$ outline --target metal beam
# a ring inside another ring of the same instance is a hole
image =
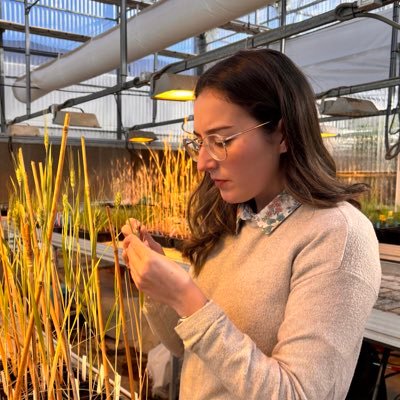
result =
[[[340,20],[350,20],[358,16],[363,12],[356,7],[353,3],[343,3],[336,7],[336,9],[304,21],[278,28],[240,41],[208,52],[204,54],[191,57],[186,60],[171,64],[159,71],[159,74],[167,71],[173,73],[182,72],[217,60],[228,56],[242,49],[256,47],[268,44],[303,32],[308,30],[317,28],[324,25],[331,24]],[[61,109],[80,104],[112,94],[134,87],[140,87],[149,84],[149,82],[141,81],[138,77],[134,79],[126,82],[122,85],[117,85],[87,96],[71,99],[58,106]],[[48,108],[29,115],[25,115],[14,118],[10,123],[16,123],[31,119],[51,112],[53,106],[49,106]],[[395,0],[384,0],[382,6],[390,4]]]
[[[386,116],[387,115],[387,111],[386,109],[384,110],[379,110],[376,112],[371,113],[363,115],[355,116],[331,116],[323,117],[319,118],[319,122],[330,122],[348,120],[358,119],[362,118],[366,118],[382,116]],[[389,111],[389,115],[394,115],[399,113],[400,109],[399,108],[395,108]]]
[[[392,87],[400,85],[400,76],[395,78],[391,78],[383,80],[351,86],[345,87],[333,88],[327,91],[315,94],[317,99],[324,97],[335,97],[352,94],[374,90],[378,90],[379,89]]]
[[[179,123],[182,124],[185,120],[185,118],[179,118],[177,119],[169,120],[157,122],[153,122],[145,123],[133,126],[129,129],[134,130],[142,130],[148,128],[152,128],[162,126],[175,124]],[[194,120],[193,119],[193,116],[188,116],[190,117],[186,119],[190,121]]]
[[[174,58],[186,59],[191,57],[195,56],[194,54],[179,52],[171,50],[165,49],[163,50],[162,50],[157,53],[158,55],[163,56]]]
[[[50,37],[78,42],[85,42],[91,39],[93,37],[84,35],[76,34],[67,32],[44,28],[34,27],[30,26],[30,33],[42,36]],[[25,32],[25,25],[7,21],[3,20],[0,20],[0,30],[9,30],[21,32]],[[193,56],[193,54],[186,53],[164,49],[157,53],[160,55],[170,57],[172,58],[185,59]]]
[[[30,26],[30,33],[42,36],[51,37],[61,39],[69,40],[79,42],[85,42],[92,38],[89,36],[72,33],[45,28]],[[25,32],[25,25],[17,23],[4,20],[0,20],[0,29],[5,30],[9,30],[21,32]]]
[[[268,31],[269,29],[265,27],[259,25],[247,23],[242,21],[235,20],[227,23],[219,27],[221,29],[233,31],[239,33],[243,33],[251,35],[253,35]]]
[[[205,54],[194,56],[186,60],[172,64],[163,70],[163,72],[177,73],[192,69],[205,64],[224,58],[233,54],[240,50],[248,48],[254,48],[267,45],[285,38],[300,34],[300,33],[340,21],[349,20],[358,17],[365,12],[355,6],[354,3],[342,3],[333,10],[297,23],[284,26],[262,33],[256,35],[222,47],[209,51]],[[382,6],[392,4],[395,0],[384,0]]]
[[[89,147],[101,147],[116,148],[137,149],[137,150],[150,148],[154,150],[160,150],[164,149],[164,142],[161,140],[152,142],[146,145],[138,143],[133,143],[123,140],[118,140],[95,138],[89,138],[85,137],[85,145]],[[13,136],[6,134],[0,134],[0,143],[23,144],[32,144],[43,145],[43,136]],[[68,137],[68,146],[81,146],[81,137]],[[49,143],[55,145],[61,144],[61,135],[59,136],[49,136]]]
[[[150,3],[139,1],[131,0],[126,0],[126,5],[128,8],[137,9],[135,8],[142,9],[146,8],[152,5],[152,3]],[[92,0],[92,1],[119,6],[121,5],[121,0]]]
[[[34,55],[46,57],[56,58],[60,56],[60,53],[46,51],[40,50],[31,49],[31,55]],[[11,52],[16,53],[25,54],[25,48],[20,47],[8,46],[4,46],[2,47],[5,53],[6,52]]]
[[[30,114],[17,117],[8,123],[8,125],[17,123],[21,122],[47,114],[70,107],[85,103],[89,101],[117,93],[121,91],[129,89],[134,87],[137,88],[148,85],[148,81],[141,81],[140,78],[134,78],[134,79],[105,89],[97,92],[75,98],[69,99],[61,104],[51,105],[45,109]]]

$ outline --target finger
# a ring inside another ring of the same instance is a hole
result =
[[[121,231],[122,233],[125,237],[131,234],[132,234],[132,232],[130,226],[125,224],[125,225],[122,226]]]
[[[137,289],[139,289],[137,272],[136,271],[134,267],[130,264],[128,262],[127,267],[129,270],[130,275]]]
[[[145,245],[143,243],[139,238],[134,235],[131,235],[130,238],[129,244],[127,248],[128,257],[133,263],[138,262],[142,262],[149,256],[151,249],[150,249]]]
[[[139,234],[141,239],[143,240],[147,238],[149,235],[151,238],[151,235],[149,234],[147,229],[145,225],[141,225],[140,227]]]
[[[133,234],[137,234],[139,228],[141,224],[139,223],[141,222],[133,218],[129,218],[129,219],[125,221],[125,225],[121,228],[122,233],[126,236],[133,233]]]
[[[143,266],[143,262],[139,259],[137,255],[134,251],[130,251],[126,265],[129,271],[131,277],[135,285],[138,290],[142,290],[142,286],[141,283],[142,282],[141,275],[141,267]],[[138,242],[142,245],[141,246],[145,247],[142,242]]]
[[[161,254],[164,254],[164,252],[161,245],[155,240],[147,230],[146,227],[142,226],[140,230],[140,236],[142,241],[147,241],[149,247],[153,250]]]
[[[131,228],[131,232],[134,234],[138,234],[139,230],[140,230],[141,222],[138,220],[134,218],[129,218],[126,223]]]
[[[132,234],[128,234],[130,235],[126,236],[122,242],[123,248],[127,248],[132,240],[133,237],[137,237],[136,236]]]

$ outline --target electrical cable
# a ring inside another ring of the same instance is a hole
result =
[[[358,18],[362,17],[376,19],[388,24],[394,28],[400,30],[400,24],[396,22],[377,14],[369,13],[362,13],[360,14],[356,14],[355,17]]]
[[[348,20],[349,18],[347,14],[342,15],[342,12],[350,8],[352,12],[352,18],[370,18],[378,20],[387,24],[391,26],[396,29],[400,30],[400,24],[387,18],[380,15],[366,12],[359,12],[363,8],[359,8],[356,3],[344,3],[337,6],[335,10],[335,15],[338,21],[343,22]]]

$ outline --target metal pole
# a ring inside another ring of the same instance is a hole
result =
[[[31,92],[30,87],[31,87],[30,64],[30,40],[29,19],[30,7],[27,0],[24,0],[25,20],[25,52],[26,74],[26,96],[27,100],[26,105],[26,114],[29,115],[31,114]]]
[[[120,83],[126,82],[127,77],[127,11],[126,0],[121,0],[120,13]]]
[[[122,121],[122,105],[121,92],[117,92],[115,95],[116,102],[117,120],[117,139],[120,140],[122,139],[123,126]]]
[[[203,54],[206,52],[207,46],[206,33],[202,33],[195,37],[195,53],[199,55]],[[197,67],[197,75],[200,76],[204,71],[204,65],[202,65]]]
[[[396,76],[396,71],[398,51],[398,29],[392,28],[391,48],[391,52],[389,68],[389,78],[392,78]],[[395,87],[389,87],[388,91],[388,95],[387,114],[385,121],[385,132],[389,132],[389,122],[392,99]],[[398,23],[399,15],[399,2],[396,0],[393,4],[393,21]],[[389,143],[385,143],[386,147],[388,147]]]
[[[286,0],[281,0],[281,7],[280,26],[282,27],[286,26],[286,22],[287,6]],[[285,53],[285,47],[286,39],[284,38],[282,38],[280,42],[280,51],[283,53]]]
[[[153,99],[152,102],[152,122],[155,123],[157,116],[158,107],[158,103],[156,99]],[[154,53],[153,60],[153,74],[158,68],[158,53]]]
[[[126,13],[126,0],[121,0],[121,5],[122,6],[118,7],[119,11],[120,37],[120,66],[118,70],[118,84],[120,85],[126,81],[127,75],[127,36]],[[117,110],[117,139],[121,141],[123,133],[122,112],[122,96],[121,92],[117,92],[116,96]]]
[[[394,78],[397,74],[397,60],[399,48],[398,47],[398,30],[393,27],[392,29],[391,48],[391,52],[389,74],[389,78]],[[384,136],[385,150],[388,154],[389,145],[390,123],[392,103],[392,97],[394,93],[396,87],[388,87],[388,99],[386,112],[385,119],[385,134]],[[395,188],[395,208],[396,212],[400,202],[400,183],[399,168],[400,158],[398,154],[396,158],[397,164],[397,170]],[[399,2],[395,1],[393,4],[393,21],[398,23],[399,17]],[[397,86],[397,95],[398,97],[400,94],[399,86]],[[399,97],[396,99],[399,105]],[[389,157],[389,154],[385,155]]]
[[[4,134],[6,131],[5,105],[5,91],[4,86],[5,82],[4,77],[4,56],[3,39],[3,35],[4,31],[0,29],[0,118],[1,128],[0,132]],[[0,1],[0,19],[2,19],[2,4]]]

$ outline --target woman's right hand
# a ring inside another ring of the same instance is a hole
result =
[[[141,224],[139,220],[133,218],[129,218],[125,223],[121,230],[125,238],[132,234],[138,236],[141,241],[154,251],[160,254],[165,255],[161,245],[153,239],[153,238],[147,230],[145,226]]]

